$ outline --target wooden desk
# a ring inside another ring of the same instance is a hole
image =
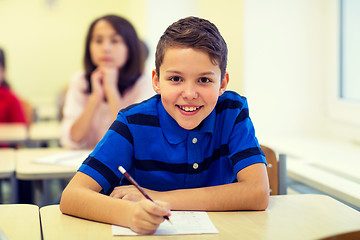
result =
[[[221,239],[225,240],[238,239],[299,239],[303,240],[310,239],[315,239],[337,233],[351,231],[360,229],[360,213],[357,211],[327,196],[321,195],[282,195],[278,196],[271,196],[269,205],[266,211],[208,212],[211,219],[219,231],[220,234],[161,236],[161,239]],[[159,236],[112,236],[111,225],[86,220],[62,214],[59,209],[59,205],[53,205],[40,208],[40,212],[42,225],[43,235],[45,239],[115,239],[119,238],[124,239],[159,239]]]
[[[0,148],[0,202],[3,202],[2,191],[2,184],[1,180],[4,179],[8,179],[10,180],[12,193],[11,197],[11,201],[13,204],[16,200],[16,189],[15,168],[15,150],[11,148]]]
[[[26,142],[28,137],[27,128],[25,124],[7,123],[0,123],[0,143],[7,143],[11,144],[12,143],[20,143],[22,144]]]
[[[58,148],[30,148],[26,149],[20,149],[16,151],[16,178],[23,180],[39,180],[48,179],[67,178],[71,178],[77,171],[78,167],[70,166],[65,166],[48,164],[37,163],[33,161],[37,158],[58,153],[62,151],[67,151],[66,149]]]
[[[38,144],[38,145],[42,143],[48,143],[51,141],[55,141],[59,144],[60,134],[60,122],[58,121],[39,121],[41,122],[36,122],[31,124],[29,128],[29,139],[30,143]]]
[[[3,178],[10,178],[14,175],[15,169],[15,150],[11,148],[0,148],[0,179]]]
[[[37,158],[54,154],[63,151],[67,151],[66,149],[58,148],[31,148],[27,149],[20,149],[16,151],[16,175],[17,179],[24,180],[30,180],[34,182],[35,186],[35,199],[38,195],[40,200],[39,206],[43,206],[49,203],[48,199],[50,190],[48,184],[48,179],[61,179],[72,178],[75,174],[78,168],[78,167],[36,163],[33,161]]]
[[[8,239],[18,239],[41,240],[41,230],[39,214],[39,210],[38,206],[34,205],[18,204],[4,204],[0,206],[0,227],[1,231],[5,234]]]
[[[360,209],[360,161],[358,161],[360,153],[360,148],[358,144],[337,139],[319,137],[291,136],[273,136],[269,137],[261,136],[263,144],[271,147],[277,151],[287,154],[287,173],[288,177],[311,187],[350,204]]]

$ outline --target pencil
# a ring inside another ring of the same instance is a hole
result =
[[[127,172],[122,166],[118,166],[120,167],[118,168],[121,173],[137,188],[142,194],[145,198],[153,202],[154,202],[150,197],[139,185]],[[164,216],[165,219],[171,223],[171,222],[168,216]]]

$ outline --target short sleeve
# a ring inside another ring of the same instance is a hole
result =
[[[231,163],[235,174],[239,171],[253,164],[258,163],[265,163],[266,165],[266,160],[257,139],[255,135],[255,131],[254,126],[249,116],[249,111],[247,101],[243,96],[243,103],[236,117],[234,124],[233,129],[230,136],[229,146],[230,156]]]
[[[87,99],[87,94],[85,93],[87,85],[85,78],[83,73],[76,73],[72,78],[66,93],[64,104],[63,113],[63,118],[61,124],[61,138],[60,140],[63,147],[75,149],[82,148],[86,145],[86,139],[83,141],[78,143],[71,140],[70,133],[71,127],[75,121],[80,115],[83,111],[85,107]]]

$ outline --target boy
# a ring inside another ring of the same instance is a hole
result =
[[[117,119],[90,155],[84,162],[63,193],[60,205],[61,212],[81,217],[129,227],[136,232],[150,234],[156,231],[164,216],[170,216],[170,209],[181,210],[199,210],[216,211],[239,210],[263,210],[267,207],[269,192],[268,179],[265,166],[266,161],[255,136],[253,125],[249,117],[246,99],[233,92],[225,92],[229,79],[226,69],[227,59],[227,46],[215,25],[206,20],[189,16],[170,25],[159,41],[156,52],[156,69],[152,74],[153,87],[157,95],[146,101],[129,107],[119,112]],[[124,167],[156,202],[147,201],[133,185],[126,186],[121,174],[118,170],[119,165]]]

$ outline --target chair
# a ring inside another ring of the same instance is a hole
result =
[[[342,233],[330,236],[323,238],[319,239],[322,240],[349,240],[360,239],[360,230],[357,231]]]
[[[23,110],[25,117],[27,126],[28,125],[29,125],[35,121],[36,115],[35,109],[33,105],[32,105],[27,101],[23,99],[20,99],[21,106]]]
[[[65,102],[66,95],[68,90],[68,86],[65,86],[64,88],[59,91],[57,98],[57,111],[58,109],[57,117],[60,122],[63,118],[63,110]]]
[[[287,188],[286,180],[287,176],[286,171],[286,155],[284,154],[280,154],[278,155],[274,150],[269,147],[262,145],[260,145],[261,148],[265,155],[268,164],[267,167],[267,171],[269,179],[270,191],[270,195],[282,195],[286,194]]]

